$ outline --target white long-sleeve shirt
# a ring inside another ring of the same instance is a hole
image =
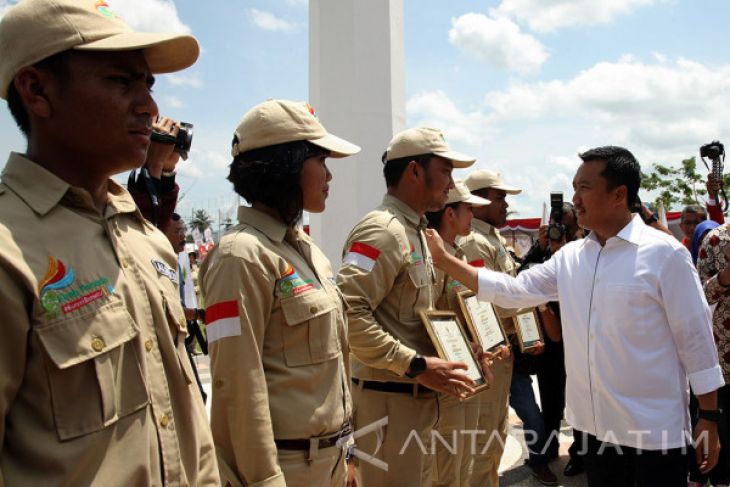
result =
[[[483,269],[479,269],[479,298],[506,307],[528,306],[556,300],[560,303],[567,375],[567,420],[575,428],[612,443],[650,450],[681,447],[686,444],[690,425],[688,411],[688,379],[696,395],[715,391],[724,384],[711,329],[711,315],[688,251],[672,237],[647,226],[636,216],[621,231],[602,246],[593,235],[566,245],[547,262],[524,271],[516,278]]]

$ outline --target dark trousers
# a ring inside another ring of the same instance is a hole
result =
[[[693,451],[690,452],[690,479],[697,482],[705,483],[709,480],[713,485],[720,484],[730,484],[730,385],[726,385],[718,390],[718,407],[724,411],[721,420],[718,424],[718,431],[721,448],[717,465],[709,473],[705,474],[700,473],[697,464]],[[696,424],[699,405],[696,397],[692,394],[690,400],[690,411],[693,429]]]
[[[664,451],[660,450],[639,450],[630,447],[601,442],[593,435],[584,436],[586,453],[584,460],[589,487],[686,487],[688,479],[688,448],[677,448]]]
[[[537,374],[541,406],[547,441],[546,450],[546,455],[548,459],[556,458],[559,453],[559,435],[565,407],[565,397],[566,375],[564,360],[563,342],[554,342],[546,338],[545,347]]]

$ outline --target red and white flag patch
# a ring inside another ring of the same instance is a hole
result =
[[[342,263],[353,265],[368,272],[371,272],[375,264],[377,259],[381,252],[374,247],[360,242],[354,242],[351,246]]]
[[[241,335],[240,314],[240,309],[237,301],[233,300],[216,303],[206,308],[205,319],[206,317],[206,328],[208,343],[212,343],[222,338]]]

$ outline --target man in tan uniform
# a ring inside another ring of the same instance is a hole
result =
[[[48,485],[159,485],[180,486],[219,485],[219,477],[207,418],[183,346],[186,329],[178,292],[175,254],[165,236],[142,217],[128,192],[109,177],[144,163],[157,106],[150,95],[151,73],[176,71],[195,63],[199,47],[192,36],[133,33],[103,2],[91,0],[25,0],[9,10],[0,23],[0,93],[29,141],[25,154],[12,153],[3,171],[0,191],[0,307],[3,311],[3,334],[0,343],[0,484],[11,486]]]
[[[460,487],[467,484],[470,476],[474,454],[471,450],[470,433],[477,430],[480,399],[481,393],[462,401],[448,394],[438,394],[439,416],[435,429],[447,444],[437,441],[435,445],[436,451],[433,474],[433,485],[437,487],[444,486]],[[460,259],[464,259],[464,255],[456,243],[456,237],[469,235],[473,208],[489,204],[488,200],[471,194],[462,181],[455,181],[454,186],[449,192],[446,206],[441,211],[425,213],[430,227],[436,229],[443,240],[446,251]],[[441,269],[436,269],[437,294],[436,309],[459,312],[458,293],[469,290],[463,284],[447,275]]]
[[[366,215],[351,231],[344,248],[344,261],[338,275],[338,283],[348,305],[350,347],[352,354],[356,430],[388,417],[382,444],[377,443],[382,432],[365,435],[356,440],[356,448],[387,464],[388,471],[362,460],[358,466],[359,485],[366,487],[430,485],[432,457],[430,451],[431,431],[438,418],[437,391],[463,396],[472,391],[470,381],[457,369],[465,366],[439,359],[420,318],[420,311],[433,308],[437,296],[433,269],[423,235],[426,224],[424,212],[442,209],[447,199],[449,189],[453,187],[451,176],[453,167],[467,167],[474,162],[473,158],[451,151],[439,130],[428,128],[415,128],[399,133],[391,141],[383,157],[387,192],[380,207]]]
[[[459,240],[459,245],[469,263],[476,267],[485,267],[515,275],[518,266],[504,246],[505,241],[497,228],[505,224],[508,205],[505,196],[519,194],[521,190],[512,186],[505,185],[498,173],[487,170],[479,170],[471,172],[464,182],[471,193],[490,200],[489,205],[473,209],[472,233]],[[508,409],[513,360],[511,356],[495,360],[492,369],[494,380],[489,390],[480,394],[481,402],[479,416],[476,455],[474,459],[470,485],[474,487],[498,487],[499,481],[498,470],[506,439],[508,427]],[[496,307],[506,333],[510,336],[516,332],[512,318],[518,310],[507,310]]]
[[[302,211],[323,212],[331,175],[325,164],[325,157],[346,157],[361,149],[326,132],[307,103],[271,100],[255,106],[244,117],[235,132],[231,170],[228,178],[238,193],[253,206],[238,208],[239,225],[231,228],[203,262],[199,276],[207,307],[206,318],[213,383],[211,423],[223,481],[233,486],[343,487],[346,479],[345,450],[338,442],[350,434],[352,411],[348,365],[345,359],[348,348],[344,306],[328,259],[297,224]]]

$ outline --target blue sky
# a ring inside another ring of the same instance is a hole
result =
[[[454,149],[478,156],[477,167],[500,169],[508,183],[523,187],[526,192],[510,200],[519,217],[539,216],[551,190],[562,190],[571,198],[570,181],[578,163],[577,152],[597,145],[624,145],[636,154],[646,171],[655,162],[673,164],[696,153],[699,146],[713,139],[727,139],[730,116],[730,63],[727,31],[730,3],[724,0],[506,0],[479,1],[404,0],[407,117],[409,126],[427,124],[442,128]],[[229,1],[215,0],[107,0],[114,10],[138,30],[191,31],[201,42],[202,54],[196,66],[174,76],[160,76],[154,92],[162,113],[196,124],[190,161],[181,163],[178,177],[184,197],[179,207],[185,217],[195,208],[206,208],[215,218],[218,210],[231,215],[236,199],[226,178],[231,135],[239,119],[253,105],[268,98],[308,99],[308,5],[306,0]],[[6,110],[0,117],[0,149],[24,151],[25,144]],[[14,2],[0,1],[0,13]]]

